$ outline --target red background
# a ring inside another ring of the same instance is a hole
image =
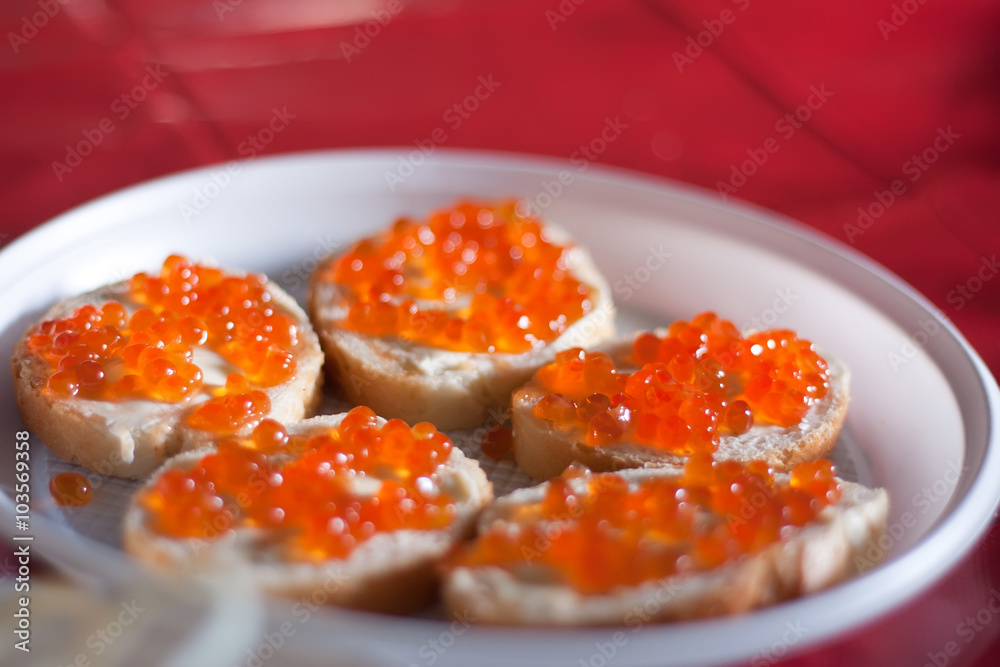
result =
[[[295,117],[260,154],[335,147],[412,146],[439,126],[448,128],[445,146],[495,149],[564,157],[599,135],[607,117],[628,125],[598,161],[682,180],[717,191],[719,181],[739,184],[734,195],[779,211],[854,246],[905,278],[950,317],[997,374],[1000,369],[1000,281],[987,260],[1000,250],[1000,122],[1000,4],[967,0],[848,0],[838,3],[766,3],[761,0],[514,0],[492,3],[469,0],[413,0],[390,6],[377,0],[171,0],[9,0],[0,6],[0,200],[3,204],[1,244],[74,205],[124,186],[182,169],[240,157],[239,144],[266,125],[276,107]],[[915,603],[849,638],[795,659],[796,664],[819,665],[851,661],[922,664],[954,638],[957,624],[981,608],[1000,584],[1000,528],[996,528],[961,568]],[[948,664],[989,664],[1000,662],[1000,615],[960,649]],[[443,120],[444,112],[474,92],[481,75],[500,84],[453,132]],[[792,135],[779,119],[807,102],[815,89],[827,92]],[[70,172],[60,169],[72,147],[87,141],[87,133],[102,140]],[[133,110],[120,101],[146,78],[151,90],[138,92]],[[895,179],[906,189],[879,215]],[[943,152],[933,149],[935,138],[950,131],[953,141]],[[912,158],[926,152],[935,162],[916,172]],[[867,230],[857,225],[859,206],[874,214]],[[107,117],[115,129],[93,133]],[[730,178],[742,165],[746,183]],[[958,286],[981,289],[961,297]]]

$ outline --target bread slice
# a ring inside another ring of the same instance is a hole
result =
[[[585,594],[555,581],[540,568],[526,565],[515,574],[496,566],[457,567],[447,572],[443,593],[444,605],[453,614],[462,613],[483,623],[558,626],[612,624],[640,626],[648,622],[681,620],[732,614],[821,590],[860,573],[854,563],[854,557],[865,552],[884,532],[888,510],[888,496],[882,488],[874,490],[843,481],[841,502],[825,507],[814,522],[784,532],[782,540],[709,571],[679,574],[639,585],[617,588],[603,594]],[[480,531],[518,512],[518,507],[543,499],[548,482],[535,487],[518,490],[501,499],[483,513],[478,523]],[[618,473],[634,486],[639,480],[660,476],[680,476],[681,470],[674,468],[624,470]],[[775,481],[787,485],[788,475],[776,474]]]
[[[662,464],[683,466],[685,457],[638,443],[625,441],[596,446],[586,445],[584,429],[571,425],[556,424],[535,416],[534,408],[549,392],[532,379],[527,385],[515,391],[512,398],[513,452],[518,465],[536,480],[541,481],[557,476],[575,460],[595,471],[608,471]],[[714,458],[719,461],[734,460],[745,463],[754,460],[764,460],[777,471],[788,471],[797,463],[827,456],[835,446],[846,416],[850,397],[849,390],[850,373],[846,366],[829,356],[824,356],[829,368],[829,388],[826,396],[811,406],[800,424],[790,427],[768,424],[754,424],[748,432],[741,435],[722,435]],[[607,351],[616,362],[627,359],[632,345],[631,340],[608,347]]]
[[[35,322],[13,349],[12,368],[16,399],[24,422],[55,455],[104,475],[138,478],[146,476],[165,460],[181,452],[203,447],[213,440],[213,433],[192,428],[183,422],[194,404],[209,397],[203,392],[177,404],[149,400],[103,401],[56,395],[45,388],[50,374],[48,361],[29,351],[28,338],[38,328]],[[321,397],[323,355],[316,335],[306,315],[296,302],[275,283],[268,281],[266,285],[275,305],[298,322],[298,344],[292,351],[296,360],[296,373],[292,379],[282,384],[262,389],[271,401],[269,417],[282,421],[296,421],[312,413]],[[46,312],[39,322],[65,317],[86,304],[100,306],[109,301],[119,301],[131,311],[139,306],[129,301],[129,281],[125,280],[59,302]],[[206,385],[224,385],[227,373],[239,371],[212,352],[195,361],[203,370]],[[246,275],[236,271],[226,271],[231,275]]]
[[[609,287],[584,247],[573,246],[567,256],[571,276],[591,287],[593,309],[553,341],[524,353],[472,353],[443,350],[393,337],[373,337],[340,327],[349,310],[348,292],[342,286],[320,279],[339,256],[331,256],[321,263],[311,279],[308,308],[327,357],[327,373],[339,385],[350,402],[371,407],[379,415],[398,418],[408,422],[428,421],[443,429],[473,428],[483,423],[491,411],[500,414],[509,406],[511,392],[528,380],[537,369],[552,360],[557,352],[568,348],[598,344],[614,335],[614,305]],[[568,234],[552,227],[545,227],[560,245],[571,245]]]
[[[402,613],[420,609],[438,596],[437,564],[439,560],[470,533],[479,510],[493,499],[492,485],[476,461],[468,458],[456,446],[449,457],[438,469],[439,486],[458,500],[456,518],[449,528],[438,530],[403,530],[379,533],[358,545],[345,559],[333,559],[319,563],[289,562],[282,557],[279,539],[259,529],[240,528],[212,541],[164,537],[150,528],[148,512],[134,499],[123,521],[124,544],[127,551],[140,559],[160,568],[200,571],[246,567],[259,588],[269,593],[315,600],[317,591],[324,591],[323,600],[329,604],[374,611]],[[338,425],[346,414],[315,417],[287,427],[289,433],[312,434],[326,431]],[[153,486],[162,471],[177,467],[185,469],[193,467],[210,449],[183,454],[169,461],[147,484],[145,488]]]

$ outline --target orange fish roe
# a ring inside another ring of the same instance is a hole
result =
[[[352,409],[338,427],[312,435],[290,435],[278,421],[263,419],[247,440],[224,440],[216,453],[207,455],[187,471],[172,469],[162,474],[153,487],[141,493],[140,502],[151,514],[154,530],[169,537],[215,539],[238,527],[253,527],[271,531],[289,558],[297,561],[347,557],[355,546],[377,533],[407,529],[430,530],[448,527],[456,516],[455,500],[438,486],[437,470],[451,455],[452,442],[426,421],[410,427],[400,420],[391,420],[380,426],[374,413],[366,406]]]
[[[322,280],[339,284],[350,292],[350,310],[341,327],[374,336],[393,336],[443,349],[472,352],[523,352],[553,340],[593,308],[588,286],[571,277],[566,247],[552,243],[539,221],[521,213],[512,201],[491,207],[466,203],[432,214],[426,221],[400,220],[384,234],[359,242],[328,269]],[[441,307],[426,305],[427,299],[443,302]]]
[[[224,435],[233,435],[249,424],[258,424],[270,410],[271,405],[269,397],[261,390],[252,388],[248,380],[240,374],[229,374],[223,394],[209,399],[196,406],[186,420],[189,425],[197,429],[211,431]]]
[[[496,425],[485,432],[481,441],[481,447],[484,454],[491,459],[496,460],[501,460],[507,457],[512,450],[513,444],[513,436],[511,430],[503,425]]]
[[[50,493],[57,504],[63,506],[81,506],[89,504],[91,498],[92,488],[88,479],[79,473],[71,472],[65,472],[55,475],[49,482]]]
[[[780,425],[790,425],[800,422],[813,402],[826,396],[829,384],[828,368],[825,360],[817,354],[809,341],[798,338],[794,332],[785,330],[773,330],[750,335],[743,342],[744,352],[741,356],[741,373],[744,385],[743,397],[749,403],[755,414]]]
[[[522,507],[509,519],[495,522],[470,546],[459,552],[450,562],[450,567],[498,566],[514,573],[525,573],[527,566],[543,570],[524,576],[566,584],[584,594],[598,594],[674,575],[705,571],[778,542],[789,527],[803,526],[814,520],[823,508],[839,501],[841,492],[829,460],[797,465],[791,475],[791,484],[777,484],[765,463],[756,461],[745,466],[736,462],[713,463],[710,455],[701,453],[690,457],[682,475],[672,478],[654,477],[632,485],[616,473],[594,474],[575,465],[549,483],[542,501]]]
[[[297,344],[298,331],[295,319],[276,308],[262,276],[252,274],[241,277],[229,275],[218,269],[197,265],[175,254],[166,259],[158,277],[140,273],[132,276],[124,302],[110,301],[99,307],[85,304],[67,317],[42,322],[28,339],[29,349],[50,363],[49,390],[58,395],[112,401],[139,399],[177,403],[205,390],[202,370],[194,361],[195,348],[207,348],[241,370],[248,388],[237,401],[227,387],[226,394],[202,407],[214,417],[194,419],[205,428],[226,433],[236,421],[246,426],[247,420],[270,409],[264,393],[249,391],[249,383],[261,387],[275,386],[293,378],[297,366],[292,352]]]
[[[714,452],[721,433],[743,434],[757,422],[791,426],[800,422],[812,404],[826,395],[828,388],[827,365],[808,342],[785,330],[766,331],[743,338],[732,323],[718,318],[714,313],[702,313],[688,322],[674,322],[662,338],[650,333],[640,334],[634,341],[631,361],[638,369],[631,373],[621,371],[608,355],[575,348],[558,353],[554,361],[538,371],[536,379],[548,393],[533,409],[536,417],[585,429],[587,444],[598,446],[626,439],[686,455],[699,451]]]

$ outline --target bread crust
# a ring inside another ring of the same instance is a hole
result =
[[[502,353],[467,353],[441,350],[393,337],[373,337],[344,329],[337,325],[347,316],[347,290],[320,279],[339,255],[330,256],[318,265],[310,282],[308,309],[327,357],[327,373],[352,403],[371,407],[377,414],[410,422],[430,421],[442,430],[478,427],[492,415],[497,422],[510,402],[511,392],[527,381],[536,370],[553,359],[557,352],[571,347],[595,345],[613,336],[615,310],[609,287],[584,248],[575,245],[570,252],[571,275],[589,286],[596,297],[593,310],[570,327],[559,338],[540,348],[520,354]]]
[[[814,523],[792,531],[782,541],[708,572],[677,575],[628,587],[621,587],[604,594],[587,595],[555,582],[526,581],[499,567],[458,567],[447,573],[442,596],[449,614],[470,616],[484,623],[516,625],[595,625],[684,620],[738,613],[826,588],[859,573],[853,558],[864,553],[884,532],[888,511],[888,496],[883,489],[871,490],[857,484],[841,481],[843,493],[841,503],[825,508]],[[517,506],[542,499],[547,483],[502,497],[480,517],[478,525],[481,532],[499,518],[511,515]],[[677,468],[628,469],[618,473],[633,482],[656,476],[676,476],[683,473]],[[775,479],[787,484],[788,475],[778,473]],[[636,614],[637,608],[644,612],[640,619]]]
[[[215,437],[212,433],[191,428],[182,422],[193,403],[161,403],[145,400],[113,402],[58,396],[46,389],[50,366],[45,360],[29,351],[27,340],[37,327],[36,321],[15,346],[11,362],[16,400],[26,427],[37,435],[53,453],[65,460],[77,463],[99,474],[141,479],[172,455],[206,446]],[[295,319],[299,328],[299,343],[293,351],[296,361],[296,374],[290,381],[274,387],[262,388],[271,401],[270,417],[283,421],[296,421],[313,413],[321,398],[323,353],[308,318],[292,297],[270,280],[266,285],[275,305]],[[128,301],[129,284],[126,280],[57,302],[38,322],[64,317],[86,304],[100,306],[109,300]],[[246,275],[237,271],[226,271],[233,275]]]
[[[422,608],[437,598],[439,588],[437,566],[442,557],[470,534],[479,511],[493,499],[492,485],[476,461],[468,458],[455,446],[439,477],[441,486],[460,490],[466,496],[459,504],[455,522],[449,528],[435,531],[404,530],[378,534],[361,544],[345,559],[333,559],[318,563],[293,563],[282,561],[275,543],[253,529],[240,528],[212,541],[171,539],[158,534],[150,528],[147,514],[134,497],[124,517],[123,526],[124,545],[127,552],[158,568],[210,573],[219,568],[247,567],[260,590],[275,594],[358,609],[391,613],[406,613]],[[316,417],[288,426],[289,433],[309,434],[335,427],[344,418],[343,414]],[[189,468],[212,449],[205,449],[179,455],[161,467],[144,488],[151,487],[162,472],[175,467]]]
[[[631,442],[614,443],[597,447],[586,444],[584,430],[575,426],[557,425],[534,416],[534,406],[549,393],[533,380],[515,392],[512,398],[513,452],[518,465],[536,480],[543,481],[558,475],[575,460],[595,471],[610,471],[636,467],[667,465],[682,466],[686,458],[654,448]],[[798,463],[828,456],[835,446],[845,419],[850,399],[849,387],[850,371],[837,360],[825,355],[829,367],[830,385],[827,396],[812,405],[800,425],[786,428],[774,425],[755,425],[745,435],[722,435],[715,455],[715,460],[736,460],[744,463],[754,460],[764,460],[777,471],[788,471]],[[607,350],[616,362],[625,358],[631,349],[631,341],[611,345]]]

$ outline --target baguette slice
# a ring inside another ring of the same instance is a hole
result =
[[[571,326],[557,339],[525,353],[472,353],[443,350],[394,337],[377,337],[351,331],[339,325],[347,316],[350,304],[348,289],[321,278],[339,256],[331,256],[321,263],[313,274],[310,286],[308,308],[327,357],[327,373],[339,385],[350,402],[371,407],[378,414],[402,419],[407,422],[428,421],[443,429],[471,428],[482,424],[490,414],[496,419],[509,406],[511,392],[528,380],[537,369],[552,360],[557,352],[568,348],[598,344],[614,335],[614,305],[609,287],[586,250],[572,244],[567,233],[550,226],[545,227],[558,244],[572,246],[567,256],[571,276],[591,287],[593,309]]]
[[[785,533],[782,540],[709,571],[680,574],[634,586],[619,587],[603,594],[584,594],[527,565],[517,575],[496,566],[458,567],[447,572],[443,593],[446,608],[453,614],[461,613],[485,623],[517,625],[552,625],[557,626],[614,624],[641,625],[650,621],[673,621],[738,613],[823,589],[858,574],[853,557],[861,554],[884,532],[888,510],[887,492],[843,481],[841,502],[824,508],[815,521]],[[498,500],[481,516],[478,525],[481,532],[495,522],[515,515],[521,506],[542,500],[549,483],[518,490]],[[677,476],[683,473],[678,468],[630,469],[618,473],[634,486],[638,481],[658,476]],[[788,474],[775,474],[776,482],[787,484]]]
[[[437,565],[441,558],[470,533],[480,509],[493,500],[492,486],[475,460],[468,458],[455,446],[449,458],[438,470],[439,486],[458,500],[455,520],[449,528],[438,530],[403,530],[379,533],[359,545],[344,559],[333,559],[315,563],[284,560],[278,539],[258,529],[238,528],[213,541],[164,537],[150,528],[148,512],[134,498],[127,511],[123,523],[125,549],[134,556],[159,568],[200,572],[237,567],[248,568],[251,577],[263,591],[284,596],[315,599],[318,591],[324,591],[321,602],[358,609],[395,613],[414,611],[433,601],[438,595]],[[345,414],[316,416],[288,427],[289,434],[315,434],[336,427],[344,419]],[[146,489],[152,487],[162,472],[172,468],[190,469],[211,449],[182,454],[166,463],[146,485]]]
[[[46,389],[50,369],[46,360],[30,352],[27,340],[37,327],[35,322],[13,349],[12,368],[16,398],[24,423],[60,458],[77,463],[100,474],[131,478],[142,478],[150,473],[165,460],[181,452],[204,447],[216,437],[213,433],[192,428],[183,422],[193,405],[209,397],[204,393],[178,403],[135,400],[116,402],[58,396]],[[293,351],[297,369],[293,378],[282,384],[261,389],[272,402],[269,417],[282,421],[296,421],[313,413],[321,397],[323,355],[316,335],[306,315],[293,298],[272,281],[267,281],[267,289],[278,308],[295,319],[299,328],[298,344]],[[88,303],[98,307],[109,301],[120,301],[131,313],[137,306],[128,299],[129,281],[125,280],[58,302],[39,321],[64,318]],[[206,385],[224,385],[226,374],[236,370],[215,353],[206,353],[203,359],[194,359],[203,370]],[[246,275],[237,271],[226,271],[231,275]]]
[[[663,465],[683,466],[686,457],[634,442],[625,441],[596,446],[586,445],[584,429],[571,425],[557,424],[535,416],[534,408],[549,392],[532,379],[527,385],[515,391],[512,398],[513,452],[518,465],[536,480],[543,481],[558,475],[575,460],[595,471],[610,471],[636,467]],[[788,471],[797,463],[825,457],[833,450],[846,417],[849,401],[849,369],[837,360],[825,355],[829,371],[829,389],[826,396],[812,405],[799,425],[788,427],[771,424],[755,424],[748,432],[741,435],[722,435],[714,458],[719,461],[734,460],[744,463],[754,460],[762,460],[777,471]],[[616,362],[627,359],[632,345],[631,340],[609,347],[607,351]]]

